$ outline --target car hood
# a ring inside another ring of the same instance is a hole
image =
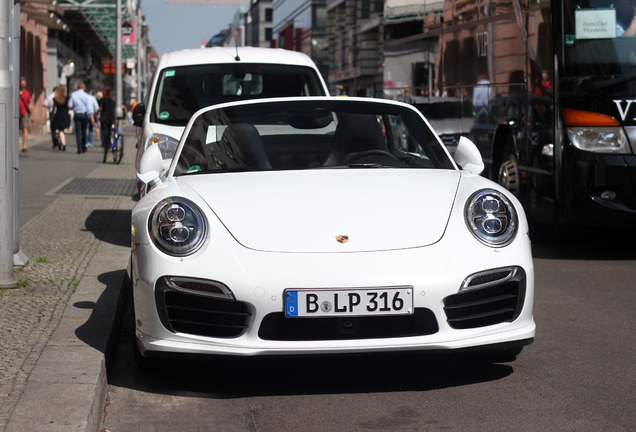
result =
[[[261,251],[319,253],[377,251],[427,246],[439,241],[446,230],[461,176],[461,172],[452,170],[331,169],[327,170],[264,172],[196,175],[177,177],[179,183],[187,185],[204,200],[235,239],[245,247]]]

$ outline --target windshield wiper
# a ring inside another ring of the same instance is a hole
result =
[[[217,169],[201,170],[202,169],[189,171],[183,173],[179,175],[193,175],[206,174],[229,173],[252,172],[266,171],[267,170],[256,168],[240,168],[221,168]]]
[[[347,165],[350,168],[394,168],[396,167],[374,163],[352,163]]]
[[[596,90],[603,89],[617,85],[627,83],[636,80],[636,74],[630,74],[632,75],[622,76],[615,78],[601,81],[593,83],[590,86],[592,90]]]
[[[353,164],[333,165],[321,165],[311,166],[307,169],[337,169],[358,168],[392,168],[388,166],[375,163],[351,163]]]

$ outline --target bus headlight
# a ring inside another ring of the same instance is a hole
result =
[[[621,127],[568,127],[567,131],[570,142],[578,149],[591,152],[619,154],[627,154],[631,153],[629,142],[626,135]]]
[[[626,134],[619,121],[613,117],[605,114],[568,108],[563,108],[563,119],[570,142],[577,148],[584,151],[600,153],[623,154],[627,154],[631,153],[629,141]]]

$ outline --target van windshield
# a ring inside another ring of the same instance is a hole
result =
[[[193,113],[206,106],[233,101],[260,98],[296,96],[324,96],[325,92],[315,70],[311,68],[302,66],[263,64],[239,64],[192,65],[167,68],[163,70],[157,84],[155,102],[151,109],[151,122],[177,126],[185,126]]]

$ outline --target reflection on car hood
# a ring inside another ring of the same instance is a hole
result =
[[[179,183],[185,183],[201,196],[239,243],[251,249],[276,252],[353,252],[386,250],[427,246],[439,241],[445,231],[460,179],[460,172],[441,170],[330,169],[325,170],[243,173],[198,175],[178,177]]]

